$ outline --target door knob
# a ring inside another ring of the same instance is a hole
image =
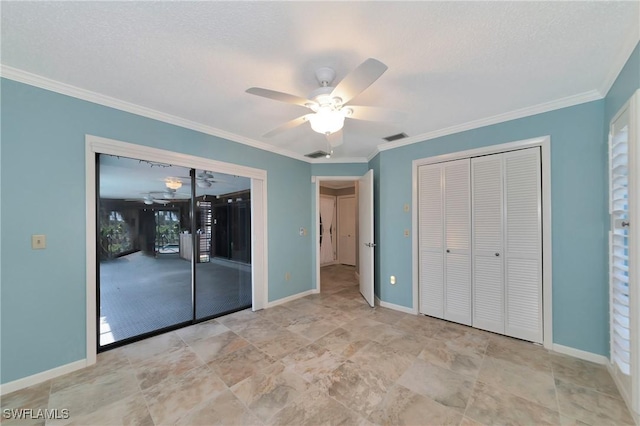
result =
[[[449,253],[450,253],[450,249],[447,249],[446,252]]]
[[[501,255],[499,253],[495,253],[495,256],[498,257]]]

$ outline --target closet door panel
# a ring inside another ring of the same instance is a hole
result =
[[[541,246],[541,181],[540,152],[539,147],[504,153],[505,223],[505,286],[506,308],[505,334],[530,341],[541,343],[543,339],[542,330],[542,269]]]
[[[471,325],[471,280],[470,259],[468,254],[463,254],[447,253],[445,273],[446,281],[445,292],[445,319],[467,325]]]
[[[468,325],[472,324],[471,291],[471,244],[470,173],[470,159],[465,159],[443,163],[444,185],[445,273],[444,279],[445,319]]]
[[[444,318],[444,270],[444,261],[442,252],[438,252],[423,250],[420,255],[420,306],[419,312],[428,315],[439,318]]]
[[[503,236],[503,158],[501,154],[483,156],[471,159],[472,175],[472,208],[473,280],[473,327],[503,334],[505,330],[504,323],[504,291]]]
[[[442,168],[440,164],[422,166],[418,167],[418,192],[419,206],[418,211],[419,233],[419,275],[420,295],[419,312],[428,315],[440,318],[444,317],[444,260],[443,256],[444,250],[443,228],[444,224],[443,213]]]

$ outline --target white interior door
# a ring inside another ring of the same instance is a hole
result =
[[[355,196],[337,196],[338,214],[338,219],[337,223],[338,229],[338,254],[339,262],[342,264],[355,266],[356,262],[356,200]]]
[[[359,241],[359,288],[361,293],[370,306],[374,307],[374,249],[375,245],[374,240],[373,203],[373,170],[369,170],[359,181],[358,204],[359,228],[359,233],[358,237]]]
[[[471,159],[472,173],[472,201],[473,293],[473,326],[482,329],[502,334],[505,332],[504,321],[504,298],[503,201],[503,155],[495,154]]]
[[[439,318],[444,318],[444,229],[443,199],[442,164],[432,164],[420,166],[418,170],[418,198],[419,206],[418,210],[419,236],[419,313]]]
[[[320,216],[322,225],[321,229],[322,235],[321,233],[320,253],[321,265],[331,263],[336,259],[334,247],[335,229],[335,220],[334,216],[335,210],[335,204],[336,200],[334,196],[330,196],[320,195]]]
[[[445,257],[444,296],[445,300],[444,309],[444,319],[468,325],[472,323],[471,292],[471,227],[470,186],[470,159],[463,159],[449,162],[443,163],[444,185],[444,203],[445,243],[446,249]]]
[[[543,343],[542,302],[541,209],[541,172],[539,148],[529,148],[522,150],[504,153],[505,233],[505,334],[514,337],[534,342]]]

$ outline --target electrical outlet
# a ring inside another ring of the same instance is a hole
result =
[[[37,235],[32,235],[32,249],[45,249],[46,247],[46,235],[39,234]]]
[[[291,276],[290,272],[286,272],[285,275],[285,281],[289,281],[291,277]]]
[[[404,231],[404,235],[405,237],[409,237],[409,229],[405,229]]]
[[[410,205],[406,203],[405,203],[403,207],[404,212],[409,212],[410,210]]]
[[[395,285],[396,283],[396,277],[392,275],[391,277],[390,275],[390,283],[391,285]]]

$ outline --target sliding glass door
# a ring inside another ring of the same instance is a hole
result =
[[[251,306],[250,223],[245,216],[250,207],[250,179],[146,161],[100,154],[98,160],[97,240],[98,288],[98,349],[103,350],[171,329]],[[223,199],[230,214],[225,219],[226,242],[224,256],[217,251],[219,237],[215,212]]]
[[[250,179],[241,177],[226,175],[215,175],[206,171],[198,170],[195,177],[196,181],[195,193],[196,204],[195,213],[199,253],[195,270],[196,284],[196,319],[208,318],[251,306],[251,266]]]

